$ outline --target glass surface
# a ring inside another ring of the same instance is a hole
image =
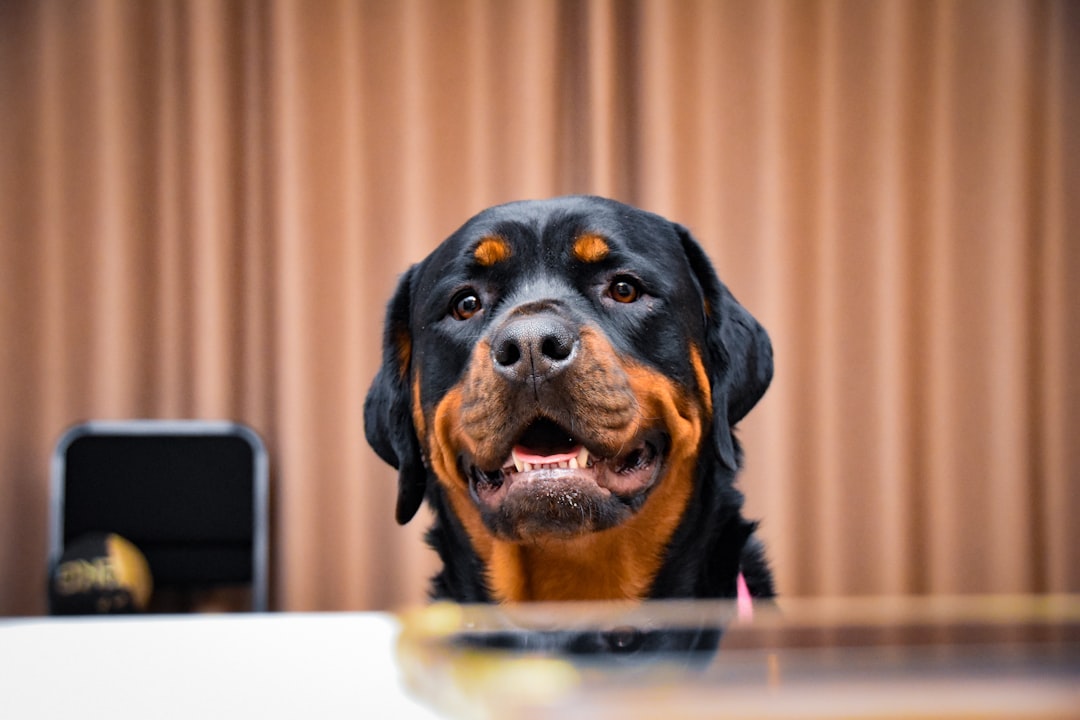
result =
[[[1080,601],[1073,597],[884,598],[837,600],[780,600],[771,605],[756,605],[752,620],[738,616],[733,602],[672,602],[633,604],[545,604],[496,607],[437,605],[405,615],[398,655],[410,687],[438,709],[459,716],[591,718],[817,717],[1080,717]]]

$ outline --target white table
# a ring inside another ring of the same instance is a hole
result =
[[[391,614],[303,614],[156,616],[74,619],[32,618],[0,621],[0,718],[7,720],[43,718],[185,718],[373,718],[428,719],[436,716],[404,690],[393,654],[400,624]]]

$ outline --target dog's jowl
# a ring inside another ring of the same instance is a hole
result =
[[[700,246],[682,226],[623,204],[593,196],[498,205],[477,215],[402,276],[387,311],[382,363],[365,402],[366,436],[378,455],[399,470],[397,521],[408,523],[426,498],[436,519],[427,537],[444,564],[432,583],[432,596],[468,602],[734,596],[743,580],[753,596],[771,596],[772,578],[752,524],[741,516],[742,496],[733,483],[742,458],[733,427],[760,400],[772,377],[772,350],[766,332],[721,283]]]

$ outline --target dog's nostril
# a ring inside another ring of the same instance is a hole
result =
[[[541,352],[547,357],[553,360],[558,361],[566,359],[570,354],[573,347],[572,341],[567,341],[562,338],[554,336],[549,336],[544,339],[541,346]]]
[[[498,349],[495,354],[495,359],[497,363],[505,367],[510,367],[517,363],[521,356],[520,348],[518,347],[517,343],[511,340],[506,340]]]

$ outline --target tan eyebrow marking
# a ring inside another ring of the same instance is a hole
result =
[[[507,260],[511,255],[511,248],[504,238],[496,236],[486,236],[480,242],[474,250],[474,256],[477,262],[482,266],[489,267],[503,261]]]
[[[606,239],[599,235],[591,233],[587,233],[579,236],[575,241],[573,247],[573,255],[579,260],[586,263],[594,263],[602,260],[610,253],[610,248]]]

